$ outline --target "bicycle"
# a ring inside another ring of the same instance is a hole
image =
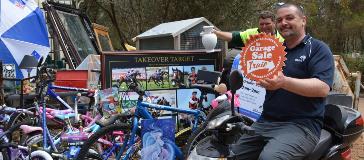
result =
[[[106,124],[112,124],[102,128],[90,137],[87,142],[83,145],[77,158],[79,160],[84,159],[87,155],[90,147],[99,142],[98,139],[105,137],[112,139],[113,143],[111,144],[102,144],[104,151],[101,155],[103,159],[107,159],[111,157],[124,160],[132,158],[138,158],[139,154],[138,152],[141,148],[141,136],[139,126],[140,126],[139,121],[142,119],[153,119],[152,114],[148,110],[148,108],[159,110],[163,110],[175,112],[188,114],[193,116],[195,120],[193,124],[192,131],[196,129],[198,125],[198,119],[202,119],[203,122],[204,120],[201,115],[201,111],[196,110],[173,108],[169,106],[160,105],[144,102],[143,101],[144,91],[138,91],[139,96],[136,108],[135,109],[133,117],[130,124],[122,123],[117,123],[113,124],[114,122],[116,119],[125,117],[127,115],[121,115],[115,116],[119,118],[113,118]],[[173,148],[176,153],[176,157],[179,159],[183,159],[183,155],[181,150],[176,144],[172,144]],[[120,136],[114,136],[114,133],[120,132],[120,131],[124,133],[122,137]]]
[[[6,130],[3,129],[5,128],[0,128],[0,144],[1,158],[5,160],[22,159],[36,158],[46,160],[50,160],[54,159],[46,152],[41,150],[35,150],[31,147],[23,144],[22,139],[18,142],[14,142],[13,139],[13,133],[17,131],[18,130],[22,130],[23,133],[27,133],[29,130],[24,126],[33,123],[31,122],[25,122],[18,124],[11,127]],[[6,115],[11,114],[16,112],[19,113],[33,114],[33,112],[31,112],[25,109],[17,109],[9,107],[4,106],[0,106],[0,112],[4,119],[1,120],[6,120]],[[16,134],[20,135],[22,133],[18,132]],[[37,130],[40,131],[42,130]]]
[[[46,97],[50,97],[55,100],[60,104],[64,106],[65,108],[69,110],[73,110],[71,106],[58,95],[55,91],[57,89],[59,90],[72,91],[84,93],[86,97],[90,98],[90,102],[88,110],[90,110],[90,105],[94,102],[93,95],[95,94],[95,90],[92,90],[84,88],[67,87],[54,85],[51,83],[54,81],[53,77],[54,71],[51,69],[41,65],[43,60],[43,58],[42,57],[38,64],[37,69],[37,74],[35,77],[36,85],[36,93],[37,95],[35,99],[40,99]],[[15,113],[10,116],[10,120],[9,121],[8,126],[11,126],[23,121],[30,121],[34,120],[32,116],[21,113]],[[36,111],[33,105],[24,105],[26,106],[21,106],[22,108],[27,109],[32,111]],[[45,104],[47,108],[58,108],[49,104]]]
[[[30,146],[37,146],[48,152],[50,152],[52,156],[66,159],[71,158],[76,156],[83,142],[88,136],[96,132],[99,128],[101,127],[94,122],[102,117],[98,115],[93,118],[87,115],[82,115],[79,117],[77,108],[74,110],[52,90],[56,89],[69,90],[74,91],[78,91],[90,93],[89,89],[58,86],[52,84],[52,70],[47,68],[38,66],[37,74],[37,88],[39,93],[37,98],[40,99],[40,106],[36,101],[32,107],[27,109],[34,111],[32,112],[36,113],[32,115],[23,113],[18,114],[13,116],[13,120],[11,124],[14,124],[18,122],[19,117],[25,116],[26,117],[31,117],[32,122],[38,120],[36,115],[39,115],[39,118],[43,132],[43,134],[36,134],[28,138],[26,144]],[[53,97],[67,108],[69,108],[65,110],[55,110],[47,107],[46,101],[47,97]],[[52,136],[47,126],[47,118],[65,127],[61,132]],[[81,119],[87,124],[87,128],[74,128],[70,120],[72,117],[77,124]],[[92,156],[96,159],[100,159],[96,156]],[[75,101],[77,107],[77,97]],[[89,95],[89,97],[93,97]]]
[[[86,139],[101,127],[94,122],[102,116],[99,115],[94,119],[86,115],[81,115],[80,118],[84,120],[92,120],[85,128],[79,129],[75,128],[70,124],[69,117],[76,115],[70,110],[58,110],[41,107],[35,101],[34,105],[37,113],[35,113],[26,109],[20,109],[4,106],[0,107],[0,113],[10,114],[17,113],[22,113],[28,115],[40,115],[41,127],[33,127],[39,122],[31,121],[23,122],[15,125],[6,130],[3,135],[0,133],[0,140],[5,134],[4,141],[4,145],[0,145],[1,150],[6,160],[7,159],[12,158],[10,159],[25,157],[26,153],[30,152],[30,149],[42,150],[50,153],[50,156],[66,159],[69,159],[76,156],[80,147]],[[63,119],[65,128],[60,133],[53,136],[50,133],[48,129],[46,119],[54,120],[57,117]],[[20,140],[12,143],[13,135],[21,136]],[[90,158],[101,159],[96,155],[92,155],[92,153]],[[20,129],[23,131],[14,132]],[[19,152],[19,154],[14,154],[15,152]],[[42,106],[45,106],[44,102]],[[31,148],[26,146],[31,146]]]
[[[69,109],[65,110],[53,110],[42,106],[47,106],[45,97],[52,96],[56,95],[52,89],[62,89],[71,90],[86,91],[78,88],[54,86],[51,82],[49,70],[45,69],[48,78],[42,80],[43,83],[40,84],[40,103],[42,107],[39,106],[38,103],[34,103],[35,108],[41,117],[43,133],[42,135],[36,135],[30,138],[31,139],[28,143],[28,145],[36,145],[51,153],[52,156],[59,158],[68,159],[72,159],[76,157],[83,143],[89,136],[101,128],[100,126],[94,122],[102,117],[98,114],[94,119],[88,116],[82,115],[78,118],[77,99],[76,97],[75,104],[75,108],[74,110],[66,103],[61,99],[57,95],[56,99],[61,102]],[[49,130],[47,126],[47,118],[52,119],[57,118],[65,123],[65,127],[62,132],[59,133],[54,136],[51,135]],[[76,123],[80,120],[90,123],[84,128],[74,128],[70,120],[73,116]],[[97,155],[89,154],[90,156],[88,158],[100,159]],[[46,87],[46,93],[42,92]]]

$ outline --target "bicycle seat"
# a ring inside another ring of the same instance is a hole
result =
[[[319,159],[329,148],[332,143],[332,135],[327,131],[323,129],[322,128],[319,141],[312,152],[304,159],[307,160],[312,160]]]
[[[35,131],[42,131],[44,130],[40,127],[31,126],[27,125],[21,125],[20,128],[23,132],[24,134],[28,134]]]

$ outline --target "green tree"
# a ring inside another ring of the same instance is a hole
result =
[[[110,27],[110,36],[116,49],[121,49],[123,42],[132,43],[131,39],[149,29],[162,23],[199,17],[205,17],[220,29],[225,31],[242,30],[257,26],[257,12],[264,10],[272,10],[277,0],[258,0],[254,1],[246,0],[186,0],[182,1],[178,0],[84,0],[81,7],[93,22]],[[308,23],[307,32],[317,38],[329,44],[334,53],[341,54],[364,51],[364,3],[360,0],[288,0],[285,2],[292,2],[302,5],[308,17]]]

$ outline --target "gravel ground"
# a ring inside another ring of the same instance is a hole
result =
[[[352,160],[364,160],[364,132],[359,139],[353,144],[352,153]],[[363,117],[364,115],[364,98],[360,98],[359,103],[359,110],[362,114]]]

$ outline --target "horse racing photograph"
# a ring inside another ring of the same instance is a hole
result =
[[[184,66],[169,66],[169,80],[170,88],[180,88],[181,86],[185,86],[184,80],[183,67]]]
[[[147,88],[148,90],[163,89],[168,89],[169,87],[168,78],[168,67],[146,67],[147,79]]]
[[[186,77],[187,80],[185,81],[186,85],[187,86],[191,86],[189,85],[197,83],[197,78],[198,70],[214,71],[214,66],[212,65],[197,65],[193,66],[186,66],[182,67],[184,68],[183,74],[187,76]]]
[[[146,73],[145,68],[128,68],[124,69],[114,68],[112,70],[112,86],[115,87],[119,88],[119,91],[132,91],[137,87],[144,90],[146,87]]]

